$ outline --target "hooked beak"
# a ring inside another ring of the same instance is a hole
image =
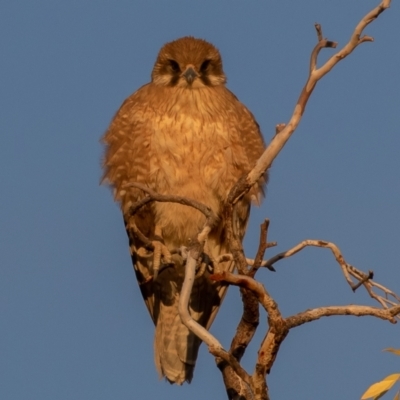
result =
[[[198,75],[197,73],[192,66],[190,66],[183,72],[182,76],[185,77],[186,81],[190,84],[192,84],[194,80]]]

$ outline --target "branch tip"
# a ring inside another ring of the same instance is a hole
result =
[[[360,44],[364,42],[374,42],[374,38],[370,36],[365,35],[361,37],[360,38],[358,42]]]
[[[279,134],[286,126],[286,124],[284,123],[280,123],[276,125],[275,128],[275,135]]]
[[[316,30],[317,36],[319,42],[323,40],[322,28],[320,24],[319,23],[315,23],[314,26]]]

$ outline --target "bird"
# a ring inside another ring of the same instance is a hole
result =
[[[185,272],[185,259],[177,249],[187,246],[195,240],[205,223],[205,216],[194,208],[177,203],[159,202],[148,203],[137,212],[132,214],[132,206],[147,195],[143,190],[130,184],[136,183],[162,195],[177,195],[198,201],[211,208],[219,218],[219,222],[209,233],[204,252],[213,262],[197,274],[191,294],[189,308],[192,317],[208,330],[220,307],[228,286],[212,281],[209,276],[216,271],[233,271],[235,266],[232,260],[217,263],[218,256],[229,253],[223,208],[231,188],[242,176],[250,171],[265,149],[265,144],[258,124],[253,115],[227,87],[220,53],[214,45],[202,39],[186,36],[165,44],[158,53],[151,75],[151,81],[140,88],[123,102],[102,139],[104,144],[103,173],[102,182],[111,187],[115,199],[120,205],[129,242],[130,254],[140,290],[155,326],[154,349],[155,365],[160,377],[179,385],[192,380],[196,359],[201,341],[181,322],[178,312],[178,303]],[[234,232],[243,240],[252,203],[259,203],[264,195],[264,188],[268,179],[267,172],[234,207]],[[155,246],[150,250],[146,238]],[[159,259],[155,259],[157,247]]]

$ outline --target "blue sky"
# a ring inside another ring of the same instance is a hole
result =
[[[193,383],[179,388],[158,380],[153,363],[153,327],[135,281],[120,213],[107,188],[99,186],[102,149],[99,140],[122,101],[150,78],[150,72],[159,48],[166,42],[188,34],[209,40],[221,50],[229,88],[251,109],[260,124],[266,141],[273,136],[275,123],[288,121],[308,72],[309,54],[316,41],[313,23],[322,23],[324,35],[344,45],[356,23],[377,1],[261,1],[257,2],[221,1],[13,1],[2,0],[0,18],[0,180],[2,188],[0,195],[0,398],[9,400],[86,399],[225,399],[225,391],[213,359],[202,345]],[[374,269],[376,280],[400,293],[399,242],[400,211],[399,152],[400,103],[398,6],[397,2],[366,30],[376,41],[362,45],[318,84],[299,128],[272,166],[267,196],[261,208],[254,210],[245,243],[248,257],[255,254],[259,223],[266,217],[271,218],[270,238],[280,245],[269,252],[270,256],[310,237],[336,242],[348,262],[364,270]],[[400,348],[399,327],[374,318],[332,317],[294,329],[284,343],[268,381],[272,399],[357,399],[370,383],[400,369],[399,358],[380,351],[386,347]],[[348,304],[376,304],[361,290],[353,294],[328,250],[309,248],[292,259],[277,264],[277,274],[261,270],[258,276],[276,300],[285,316],[317,306]],[[242,310],[237,288],[231,288],[211,331],[228,347]],[[243,365],[251,372],[267,324],[264,313],[258,332],[244,358]],[[322,61],[333,51],[324,50]]]

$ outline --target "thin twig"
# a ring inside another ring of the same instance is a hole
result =
[[[140,189],[149,195],[149,197],[142,199],[136,203],[130,208],[132,213],[136,212],[139,208],[152,201],[177,203],[191,207],[196,209],[205,215],[207,219],[207,224],[211,227],[215,226],[219,220],[219,217],[215,214],[211,208],[193,199],[181,196],[173,195],[163,195],[156,192],[144,185],[136,182],[131,182],[124,185],[123,188],[130,187],[134,187]]]
[[[315,24],[315,26],[317,33],[318,42],[316,46],[314,48],[311,55],[310,60],[310,72],[309,70],[310,76],[317,68],[317,60],[320,50],[324,48],[336,48],[337,46],[337,42],[330,41],[326,39],[323,38],[322,32],[322,28],[320,24]]]
[[[267,218],[260,226],[260,237],[258,250],[251,269],[248,273],[249,277],[254,277],[256,272],[261,266],[265,252],[268,247],[272,247],[267,241],[268,230],[270,221]],[[272,265],[267,266],[268,269],[275,272],[275,270]]]
[[[287,251],[278,254],[268,260],[265,264],[266,267],[270,266],[274,264],[280,260],[290,257],[302,250],[306,247],[311,246],[316,247],[329,248],[332,252],[336,260],[339,264],[346,279],[352,290],[355,285],[351,279],[349,272],[349,267],[341,253],[339,248],[333,243],[327,241],[319,240],[315,240],[309,239],[301,242]]]

